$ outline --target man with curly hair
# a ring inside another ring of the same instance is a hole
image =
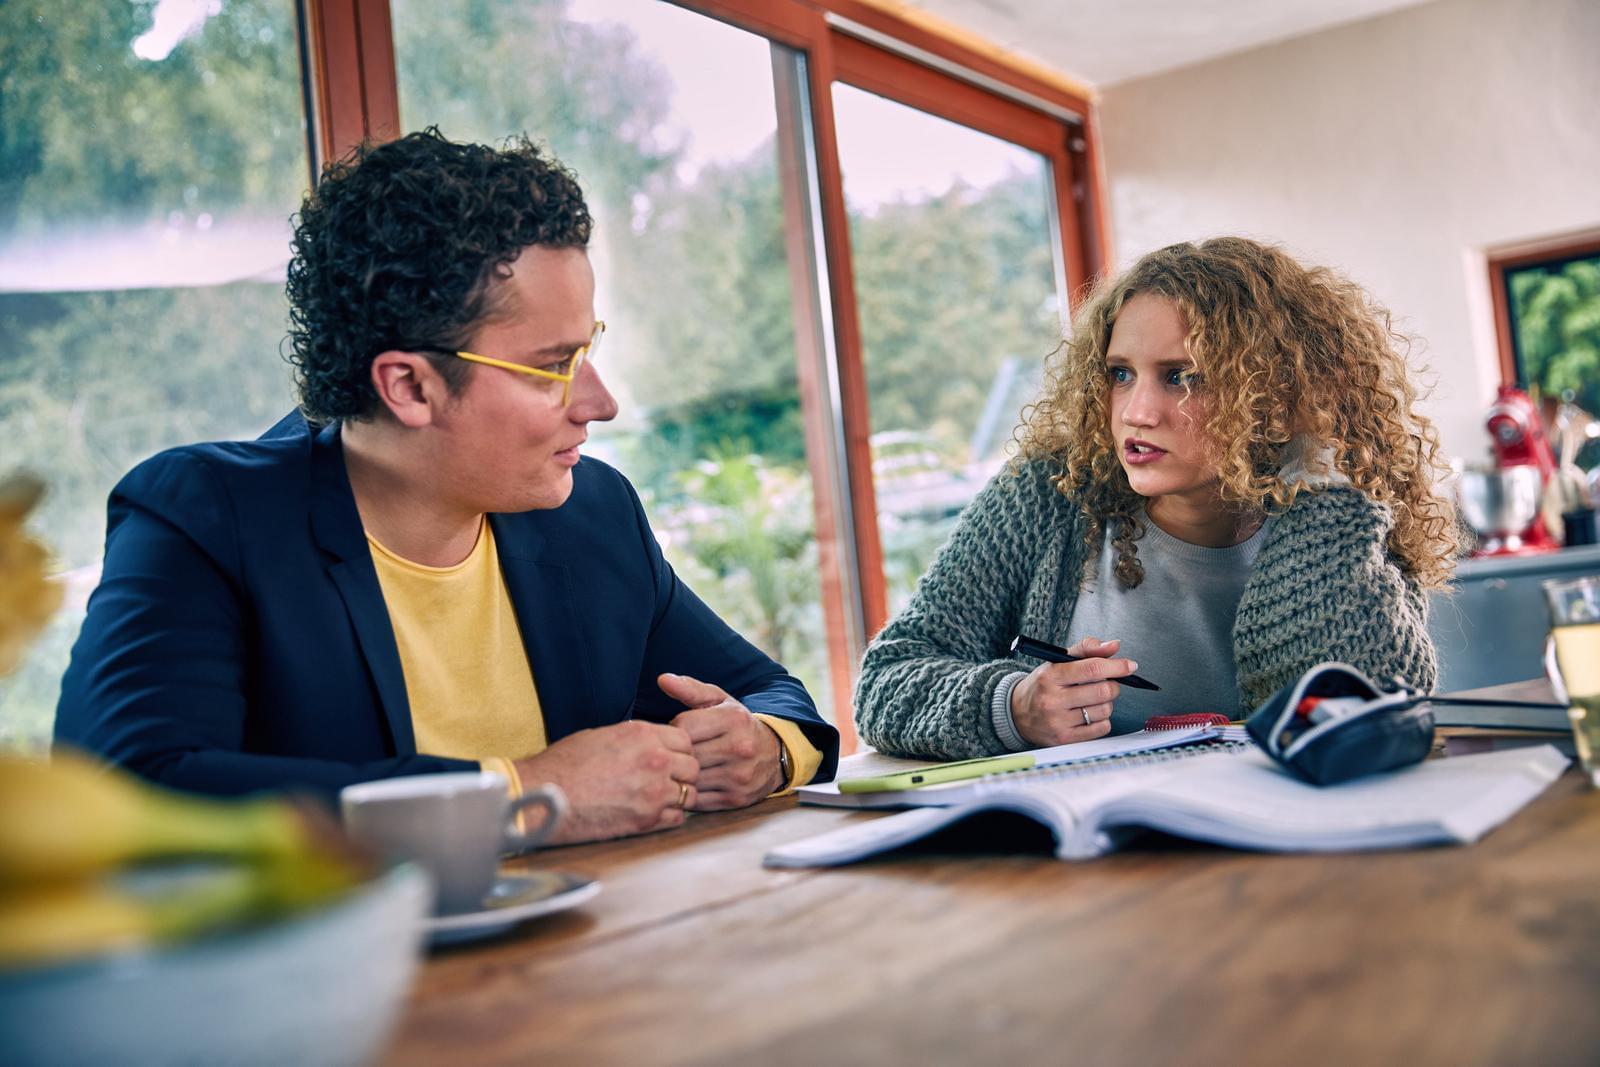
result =
[[[433,129],[359,152],[328,169],[298,217],[287,281],[300,408],[256,441],[194,445],[161,453],[128,473],[111,495],[104,571],[63,683],[55,735],[173,787],[217,794],[306,787],[332,797],[343,786],[372,778],[484,768],[503,772],[514,790],[557,783],[572,805],[558,840],[593,840],[674,827],[688,811],[738,807],[832,773],[839,743],[800,683],[728,627],[679,580],[660,552],[634,490],[617,471],[580,453],[589,422],[614,418],[617,408],[594,366],[604,325],[595,318],[589,211],[573,175],[523,139],[502,150],[448,141]]]

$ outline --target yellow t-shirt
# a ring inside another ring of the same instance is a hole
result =
[[[460,564],[441,568],[420,565],[396,555],[368,534],[368,540],[399,651],[418,753],[476,761],[494,757],[525,758],[541,752],[547,744],[542,711],[514,610],[500,569],[491,526],[484,521],[472,552]]]
[[[418,753],[477,761],[506,777],[514,794],[522,789],[511,761],[535,755],[548,746],[542,712],[513,607],[502,575],[490,523],[483,521],[476,544],[465,560],[451,567],[428,567],[402,558],[367,534],[400,656]],[[775,716],[756,715],[775,732],[790,755],[791,775],[777,795],[809,782],[823,759],[797,724]]]

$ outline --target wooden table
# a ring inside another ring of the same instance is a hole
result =
[[[910,857],[818,871],[768,871],[759,864],[768,848],[875,814],[801,807],[783,798],[739,812],[694,817],[680,830],[651,837],[544,852],[530,863],[598,876],[603,894],[580,910],[534,922],[498,941],[436,953],[425,964],[387,1061],[397,1064],[961,1063],[1184,1064],[1592,1064],[1600,1061],[1600,796],[1571,771],[1523,812],[1473,847],[1323,856],[1256,855],[1160,839],[1086,864],[1061,863],[1044,856]]]

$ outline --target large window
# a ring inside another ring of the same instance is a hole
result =
[[[165,447],[197,440],[255,435],[293,407],[290,377],[278,350],[287,328],[282,274],[288,258],[287,223],[310,179],[293,0],[229,0],[225,5],[162,0],[153,3],[0,4],[0,441],[0,470],[27,468],[46,480],[50,492],[32,526],[57,553],[67,583],[67,604],[16,676],[0,681],[0,746],[34,748],[48,741],[61,673],[99,571],[108,490],[132,465]]]
[[[847,85],[836,85],[833,91],[870,406],[877,512],[891,612],[901,608],[963,507],[1003,463],[1023,406],[1038,388],[1045,357],[1060,343],[1063,309],[1056,282],[1049,204],[1049,163],[1024,148]]]
[[[99,568],[107,491],[127,469],[163,447],[203,439],[253,436],[292,407],[283,283],[289,219],[309,182],[308,143],[324,158],[433,123],[453,138],[495,142],[526,131],[575,168],[596,212],[597,305],[610,326],[601,366],[623,410],[591,443],[638,484],[669,559],[719,613],[802,677],[852,749],[848,692],[864,641],[909,591],[957,511],[997,465],[1063,317],[1062,296],[1097,268],[1093,136],[1084,95],[872,5],[849,0],[315,0],[118,0],[110,4],[0,4],[0,472],[28,467],[51,485],[34,529],[59,552],[68,604],[17,676],[0,681],[0,744],[33,748],[48,738],[61,672]]]

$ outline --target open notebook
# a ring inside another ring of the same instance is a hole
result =
[[[955,805],[974,799],[995,784],[1053,780],[1070,775],[1169,762],[1201,755],[1216,755],[1240,751],[1253,745],[1243,727],[1202,725],[1175,729],[1147,730],[1080,743],[1030,750],[1036,765],[1031,769],[904,790],[866,793],[841,793],[837,781],[801,787],[797,792],[800,803],[839,807],[886,809]],[[939,765],[873,754],[851,758],[841,769],[840,780],[876,776]]]
[[[1104,774],[1080,775],[1023,784],[986,783],[976,798],[956,806],[922,808],[858,823],[775,849],[765,857],[768,867],[807,867],[847,864],[958,828],[993,842],[1023,819],[1042,825],[1052,834],[1058,859],[1091,859],[1115,848],[1128,835],[1148,828],[1237,848],[1276,851],[1348,851],[1473,842],[1522,808],[1558,777],[1569,761],[1549,745],[1534,748],[1431,760],[1410,768],[1329,787],[1316,787],[1292,777],[1257,749],[1215,759],[1192,759]]]

